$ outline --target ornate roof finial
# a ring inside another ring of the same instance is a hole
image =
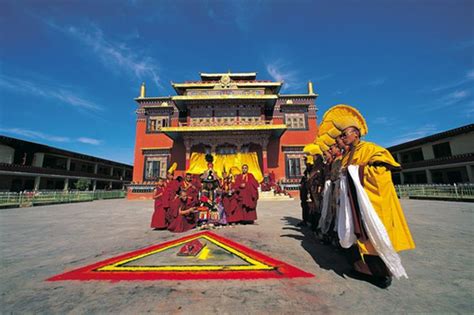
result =
[[[140,89],[140,94],[139,98],[145,98],[146,96],[146,89],[145,82],[142,82]]]
[[[312,95],[313,93],[314,95],[313,84],[311,81],[308,81],[308,94]]]

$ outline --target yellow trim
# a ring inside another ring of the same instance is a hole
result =
[[[281,86],[283,82],[244,82],[234,81],[233,80],[232,85],[243,86]],[[178,88],[183,88],[196,86],[200,86],[204,87],[205,86],[212,87],[218,84],[220,84],[215,82],[211,83],[203,81],[204,82],[186,83],[173,83],[172,86]]]
[[[287,126],[284,124],[276,124],[272,125],[240,125],[218,126],[193,126],[171,127],[165,127],[161,128],[161,132],[188,132],[211,131],[234,131],[257,130],[268,130],[287,129]]]
[[[274,100],[278,99],[278,95],[236,95],[228,94],[230,95],[195,95],[191,96],[183,95],[173,96],[172,99],[174,101],[197,100],[201,100],[203,99],[210,100],[235,99],[244,99],[248,100],[255,99],[270,100]]]
[[[185,240],[181,242],[172,244],[160,249],[140,255],[97,269],[97,271],[209,271],[240,270],[271,270],[276,269],[273,267],[251,258],[243,253],[212,238],[206,235],[198,235],[190,239]],[[132,261],[164,251],[170,248],[176,247],[199,238],[204,238],[209,241],[239,257],[252,265],[236,265],[228,266],[224,265],[206,266],[124,266],[120,266]]]
[[[257,72],[246,72],[240,73],[242,72],[233,73],[229,72],[225,73],[208,73],[200,72],[200,76],[203,77],[203,76],[208,77],[221,77],[225,75],[232,77],[232,76],[236,77],[241,76],[245,77],[252,76],[256,76],[257,74]]]

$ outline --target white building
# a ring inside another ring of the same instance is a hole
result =
[[[387,148],[402,166],[402,172],[393,172],[393,179],[396,184],[442,184],[465,183],[474,183],[474,124],[470,124],[461,127],[418,139]]]

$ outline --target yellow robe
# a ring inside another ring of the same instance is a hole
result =
[[[363,186],[374,208],[384,225],[391,240],[393,246],[396,252],[415,248],[415,244],[413,240],[393,184],[391,175],[391,171],[384,166],[373,165],[379,163],[384,163],[394,167],[400,167],[389,151],[373,143],[361,141],[356,147],[350,164],[364,166],[363,179]],[[377,254],[370,241],[362,242],[358,241],[358,243],[361,254],[377,255]],[[343,158],[342,166],[348,167],[350,151]]]

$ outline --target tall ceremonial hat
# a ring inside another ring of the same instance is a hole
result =
[[[303,152],[308,153],[312,156],[313,155],[322,155],[322,153],[321,149],[318,144],[313,143],[309,143],[311,144],[307,144],[303,149]]]
[[[329,146],[328,146],[322,141],[321,137],[318,137],[315,144],[319,146],[322,152],[328,151],[329,150]]]
[[[313,165],[314,163],[314,159],[312,155],[307,155],[306,157],[305,155],[306,163],[307,164]]]
[[[174,174],[174,170],[175,171],[177,167],[177,163],[175,161],[168,170],[168,174]]]
[[[332,121],[327,121],[323,120],[319,127],[318,132],[319,135],[327,134],[328,135],[332,138],[334,138],[334,139],[341,134],[341,131],[335,127]]]
[[[318,139],[329,147],[335,144],[335,139],[331,137],[327,134],[322,134]]]
[[[366,122],[364,118],[360,112],[355,108],[351,106],[343,104],[339,104],[331,108],[325,113],[323,117],[323,121],[331,121],[338,130],[342,131],[349,127],[353,127],[357,128],[360,132],[362,137],[368,133],[368,127]]]

